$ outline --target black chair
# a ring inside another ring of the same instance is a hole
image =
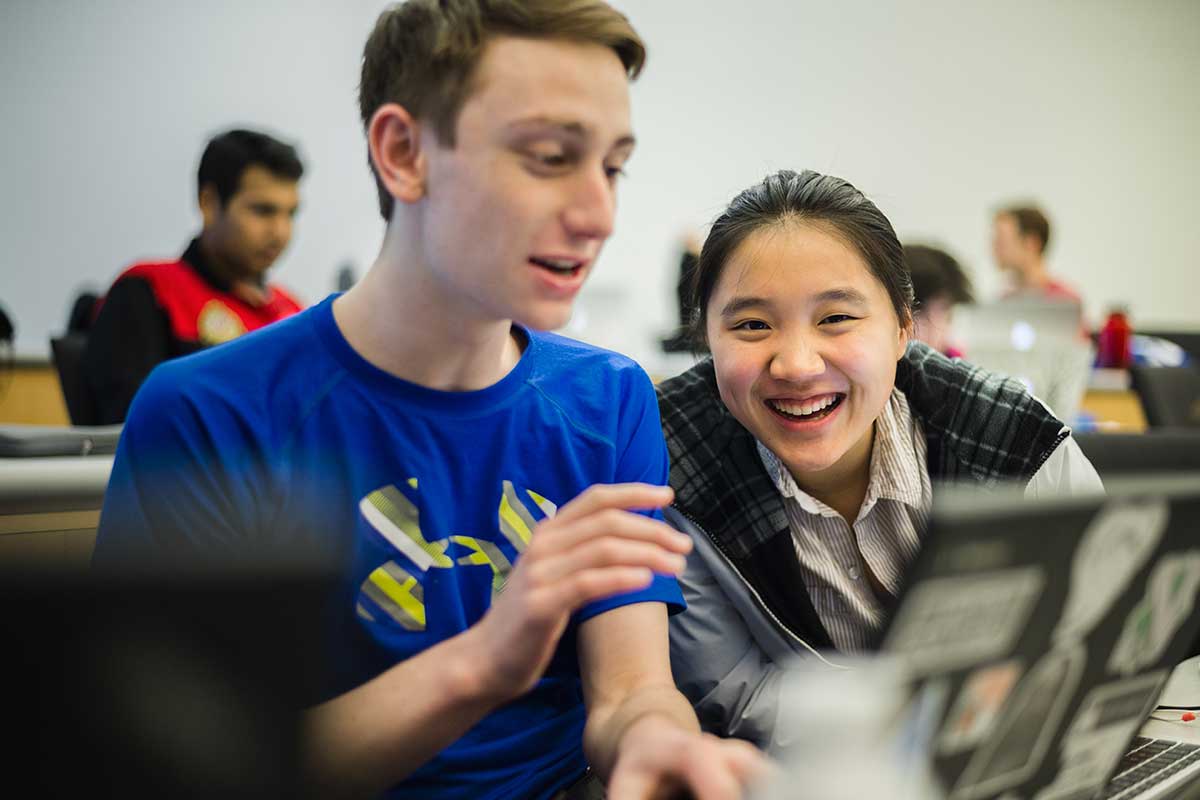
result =
[[[83,369],[83,357],[87,342],[86,333],[69,333],[63,336],[51,338],[51,347],[55,364],[72,425],[96,425],[97,415],[94,402]]]
[[[1200,429],[1153,429],[1142,433],[1078,433],[1073,435],[1083,452],[1104,479],[1123,474],[1178,472],[1189,472],[1200,474]]]
[[[1137,333],[1167,340],[1178,345],[1188,353],[1194,363],[1200,364],[1200,331],[1144,330],[1138,329]]]
[[[1200,428],[1200,370],[1189,366],[1179,367],[1163,367],[1135,366],[1131,369],[1132,387],[1140,397],[1149,426],[1153,428],[1173,427],[1182,428]]]

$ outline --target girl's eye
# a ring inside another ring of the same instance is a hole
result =
[[[757,331],[768,330],[769,326],[764,322],[760,320],[747,320],[735,326],[734,330],[746,330]]]
[[[824,318],[821,323],[828,324],[836,324],[855,319],[855,318],[845,314],[834,314]]]
[[[606,166],[605,169],[606,174],[610,180],[614,181],[619,178],[623,177],[627,174],[623,168],[618,166]]]

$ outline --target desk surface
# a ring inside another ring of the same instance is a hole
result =
[[[83,457],[24,458],[0,458],[0,513],[26,513],[69,510],[80,508],[100,508],[113,462],[113,456],[95,455]]]

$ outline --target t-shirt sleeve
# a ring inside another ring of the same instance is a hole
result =
[[[253,554],[255,512],[264,502],[250,440],[238,431],[249,428],[244,419],[239,426],[186,372],[186,360],[167,362],[152,373],[134,400],[120,439],[100,519],[92,564],[103,567],[134,563],[176,565],[211,559],[228,563],[231,553]]]
[[[658,485],[668,485],[669,459],[661,426],[656,394],[648,376],[639,369],[634,377],[627,381],[619,411],[617,467],[614,482],[640,482]],[[580,622],[614,608],[640,602],[666,602],[670,614],[678,613],[687,607],[675,577],[657,574],[650,585],[643,589],[598,600],[581,608],[574,617]],[[664,519],[660,509],[638,512],[659,520]]]

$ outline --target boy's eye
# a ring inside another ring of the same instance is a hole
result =
[[[573,159],[573,155],[570,150],[552,142],[546,142],[526,148],[525,155],[535,167],[543,169],[556,170],[569,166]]]
[[[740,330],[759,331],[768,330],[769,326],[764,322],[760,320],[746,320],[734,326],[734,330]]]
[[[605,171],[610,180],[615,180],[620,177],[625,177],[627,174],[623,168],[619,166],[611,166],[605,165]]]

